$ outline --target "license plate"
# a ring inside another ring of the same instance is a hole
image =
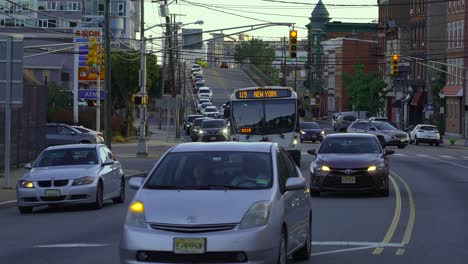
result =
[[[355,184],[356,182],[355,177],[353,176],[343,176],[341,180],[342,180],[342,184]]]
[[[56,197],[60,196],[60,190],[58,189],[46,189],[45,192],[45,196],[48,197]]]
[[[174,241],[174,253],[179,254],[201,254],[205,253],[206,243],[206,242],[205,238],[175,238]]]
[[[210,137],[210,140],[216,140],[216,137]]]
[[[314,134],[313,136],[312,134],[312,138],[316,138],[318,136]]]
[[[405,140],[403,139],[401,139],[400,142],[405,142]]]

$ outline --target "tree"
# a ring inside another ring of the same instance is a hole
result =
[[[383,90],[388,86],[385,82],[381,80],[377,73],[365,73],[363,64],[356,64],[358,65],[353,65],[354,75],[344,74],[343,73],[342,78],[346,86],[347,91],[350,98],[350,102],[354,111],[368,111],[376,116],[383,108],[387,91]]]
[[[235,46],[235,53],[234,58],[237,63],[242,63],[248,60],[252,64],[256,66],[266,74],[271,74],[275,72],[274,68],[272,64],[275,59],[275,53],[274,49],[270,47],[268,43],[260,39],[253,39],[249,41],[243,42]]]
[[[73,98],[73,94],[69,91],[68,92],[65,88],[61,87],[54,83],[52,83],[48,85],[47,90],[47,94],[48,116],[50,119],[50,115],[55,112],[59,109],[72,109]]]
[[[206,68],[208,64],[207,62],[202,60],[201,58],[197,58],[195,61],[195,63],[199,65],[203,68]]]

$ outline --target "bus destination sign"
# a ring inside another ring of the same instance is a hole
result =
[[[244,127],[242,128],[241,129],[241,133],[245,134],[252,133],[252,128],[248,127]]]
[[[236,98],[239,99],[262,99],[279,98],[290,97],[291,95],[291,90],[287,89],[257,89],[253,90],[249,90],[237,91],[236,94]]]

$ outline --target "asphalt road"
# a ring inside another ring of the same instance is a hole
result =
[[[391,192],[389,197],[379,197],[371,195],[326,195],[312,198],[313,212],[313,252],[311,260],[303,263],[333,264],[338,263],[366,264],[385,263],[412,264],[416,263],[433,264],[447,263],[454,264],[465,264],[468,258],[468,230],[465,225],[468,221],[468,211],[466,206],[468,199],[468,150],[412,145],[402,150],[395,148],[396,154],[390,157],[391,179]],[[118,263],[118,244],[126,209],[133,194],[130,190],[125,204],[114,205],[109,201],[102,210],[95,211],[82,207],[41,208],[30,215],[20,215],[16,208],[0,209],[0,263],[29,264],[87,263],[112,264]],[[120,158],[127,169],[150,169],[157,159],[151,158]],[[222,79],[216,78],[212,83],[207,75],[207,84],[214,88],[215,102],[224,102],[223,91],[231,88],[222,83],[226,78],[223,74]],[[308,169],[313,157],[303,153],[301,168],[303,174],[308,176]],[[303,152],[310,148],[317,148],[318,144],[303,144]],[[206,70],[207,74],[219,74],[218,70],[212,71]]]

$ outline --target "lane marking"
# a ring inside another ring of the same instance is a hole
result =
[[[402,247],[405,245],[402,243],[390,243],[372,242],[368,242],[348,241],[312,241],[312,245],[317,246],[363,246],[384,247]]]
[[[396,205],[394,214],[392,222],[383,240],[382,239],[382,243],[389,243],[391,240],[395,232],[397,226],[400,220],[401,212],[401,195],[399,187],[395,180],[392,176],[388,176],[395,190],[396,198]],[[383,247],[379,247],[374,250],[372,254],[373,254],[377,255],[382,253],[384,249]]]
[[[405,253],[405,249],[401,248],[397,250],[396,255],[400,256],[404,254]]]
[[[423,154],[416,154],[416,156],[421,157],[429,157],[429,155]]]
[[[462,158],[467,159],[468,159],[468,157],[465,156]]]
[[[400,153],[396,153],[392,155],[396,156],[405,157],[408,155]]]
[[[452,156],[446,155],[439,155],[440,158],[454,158]]]
[[[41,245],[32,246],[35,248],[70,248],[89,247],[103,247],[111,245],[109,244],[105,244],[87,243],[66,243],[64,244],[57,244]]]
[[[375,246],[365,246],[363,247],[359,247],[347,249],[343,249],[337,250],[326,251],[314,253],[311,254],[311,256],[327,255],[330,254],[340,253],[354,251],[370,249],[375,248]]]
[[[3,205],[12,203],[16,203],[18,201],[16,200],[9,200],[11,201],[0,202],[0,205]]]
[[[408,222],[405,230],[402,242],[404,245],[409,244],[410,240],[411,240],[412,232],[414,228],[416,212],[414,197],[413,193],[409,185],[402,177],[395,173],[395,172],[391,171],[391,172],[394,176],[398,178],[398,179],[404,186],[408,195],[409,203],[410,207],[409,214]]]
[[[432,157],[428,157],[428,158],[436,160],[447,163],[463,168],[468,169],[468,167],[466,166],[461,165],[448,161],[440,159],[439,159]]]

